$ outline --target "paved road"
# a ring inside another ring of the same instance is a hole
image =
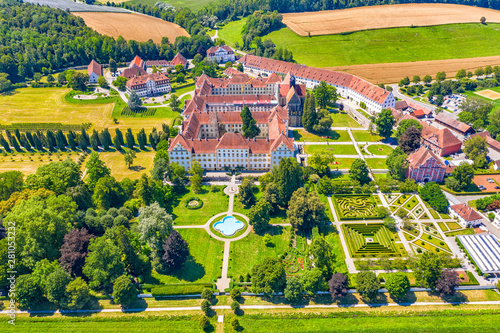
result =
[[[434,105],[427,103],[423,103],[412,98],[402,94],[399,92],[399,88],[397,84],[392,84],[394,85],[390,85],[393,89],[392,94],[396,97],[403,100],[408,100],[420,106],[428,109],[432,111],[434,111],[437,107]]]

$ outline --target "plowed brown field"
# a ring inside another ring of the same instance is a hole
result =
[[[457,71],[463,68],[474,73],[475,68],[484,67],[489,65],[493,66],[500,65],[500,56],[485,57],[456,59],[426,61],[410,62],[357,65],[344,66],[326,67],[327,69],[350,73],[363,78],[373,83],[396,83],[403,78],[407,76],[411,79],[415,75],[419,75],[421,78],[426,75],[430,75],[435,78],[436,72],[445,71],[448,77],[454,77]]]
[[[143,42],[151,39],[156,43],[160,43],[163,37],[168,37],[169,41],[173,43],[178,36],[189,36],[189,34],[179,25],[146,15],[131,13],[108,13],[86,12],[74,12],[71,13],[84,19],[85,24],[98,32],[102,34],[114,37],[122,36],[125,40],[134,40]]]
[[[488,22],[500,22],[500,11],[484,8],[470,6],[449,4],[398,4],[392,5],[370,6],[328,11],[283,14],[283,23],[300,36],[337,34],[341,33],[374,29],[398,27],[442,25],[446,24],[479,22],[481,17],[485,17]]]

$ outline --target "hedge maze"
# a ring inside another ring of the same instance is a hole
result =
[[[374,219],[379,217],[376,203],[371,195],[357,195],[349,196],[346,195],[342,196],[335,196],[335,202],[338,209],[339,215],[341,219],[351,220],[362,219],[364,218],[369,219]]]
[[[348,246],[352,256],[361,256],[361,257],[379,254],[392,255],[400,255],[393,240],[392,233],[382,224],[343,224],[342,226]]]

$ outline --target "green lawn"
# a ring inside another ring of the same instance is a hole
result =
[[[352,131],[353,136],[356,141],[365,142],[377,142],[381,140],[382,139],[379,135],[375,134],[371,134],[370,132],[366,131],[361,131],[355,130],[357,131]]]
[[[340,112],[335,110],[330,113],[330,115],[333,121],[332,126],[333,127],[346,127],[359,128],[362,126],[357,122],[348,114],[344,112]]]
[[[489,88],[483,89],[485,88],[479,88],[478,90],[474,91],[466,91],[464,94],[469,97],[474,97],[479,98],[492,103],[494,105],[494,109],[496,109],[500,108],[500,99],[492,100],[485,97],[479,95],[475,93],[483,90],[491,90],[496,92],[500,92],[500,87],[492,87],[494,88]]]
[[[355,145],[347,145],[344,144],[340,145],[304,145],[306,154],[310,154],[322,152],[326,152],[334,154],[343,155],[357,155],[357,152],[354,146]]]
[[[268,246],[264,245],[263,237],[252,232],[244,238],[242,240],[231,242],[230,253],[230,261],[228,274],[234,278],[236,278],[240,275],[249,273],[253,266],[261,262],[264,258],[269,257],[276,258],[278,255],[283,254],[288,247],[289,239],[289,233],[284,227],[273,227],[269,228],[269,232],[272,236],[272,245]]]
[[[375,155],[388,155],[392,152],[393,148],[387,145],[379,144],[377,145],[369,145],[366,149],[371,153]]]
[[[240,20],[231,22],[227,24],[218,31],[218,37],[226,41],[230,45],[234,47],[235,43],[239,43],[240,47],[243,43],[241,33],[243,27],[246,23],[246,18]]]
[[[200,225],[204,224],[213,216],[220,213],[228,211],[228,205],[229,199],[222,191],[214,192],[209,191],[209,187],[205,186],[203,188],[203,193],[195,194],[190,191],[186,193],[176,200],[173,206],[173,210],[170,212],[173,216],[175,225]],[[191,197],[199,197],[203,202],[203,206],[198,209],[189,209],[185,207],[186,201]]]
[[[307,37],[300,37],[286,27],[262,37],[263,40],[269,38],[279,47],[285,47],[293,51],[294,59],[299,63],[317,67],[324,67],[346,65],[418,61],[491,56],[498,55],[499,51],[490,46],[500,44],[500,24],[492,23],[482,25],[478,23],[467,24],[455,24],[426,27],[382,29],[356,32],[348,34]],[[223,37],[231,42],[242,39],[236,33]],[[231,28],[239,24],[235,23]]]
[[[349,169],[356,158],[336,158],[335,160],[330,166],[331,169]]]
[[[26,332],[49,333],[55,332],[76,333],[82,333],[93,332],[97,333],[112,332],[119,332],[121,327],[128,333],[137,333],[146,332],[150,333],[171,332],[177,333],[200,332],[204,332],[200,328],[195,316],[191,317],[185,316],[177,318],[169,316],[146,316],[139,314],[129,314],[126,316],[109,315],[105,317],[86,316],[82,316],[42,317],[38,316],[28,317],[20,317],[16,318],[15,326],[7,323],[7,320],[2,320],[0,324],[0,330],[3,332]],[[212,326],[217,324],[212,320]]]
[[[387,169],[386,160],[387,159],[373,158],[366,158],[365,160],[367,165],[371,168],[374,169]]]
[[[299,141],[317,142],[338,141],[346,142],[351,141],[350,137],[347,131],[336,131],[330,130],[326,132],[320,134],[316,134],[309,132],[305,130],[294,130],[293,133],[294,140]]]
[[[387,174],[383,173],[385,174],[373,174],[373,175],[375,179],[373,180],[378,181],[379,181],[379,180],[387,178]]]
[[[152,274],[151,280],[146,281],[147,283],[156,284],[185,283],[193,282],[200,283],[210,283],[219,277],[221,273],[224,243],[214,239],[202,228],[197,229],[177,229],[183,238],[189,244],[190,254],[191,256],[184,265],[181,270],[174,272],[170,275],[165,275],[154,272]]]

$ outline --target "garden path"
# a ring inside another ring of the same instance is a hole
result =
[[[407,241],[401,229],[402,228],[398,228],[397,232],[400,239],[407,253],[409,254],[413,253],[410,246]],[[382,192],[378,189],[376,194],[378,195],[383,206],[384,207],[389,210],[389,213],[391,211],[388,203],[385,197]]]
[[[350,256],[348,248],[344,238],[343,231],[341,227],[341,224],[339,220],[333,204],[331,196],[327,197],[329,203],[330,209],[331,209],[334,220],[334,224],[338,230],[342,246],[345,256],[345,260],[349,273],[354,274],[358,273],[358,271],[355,267],[353,259]]]

